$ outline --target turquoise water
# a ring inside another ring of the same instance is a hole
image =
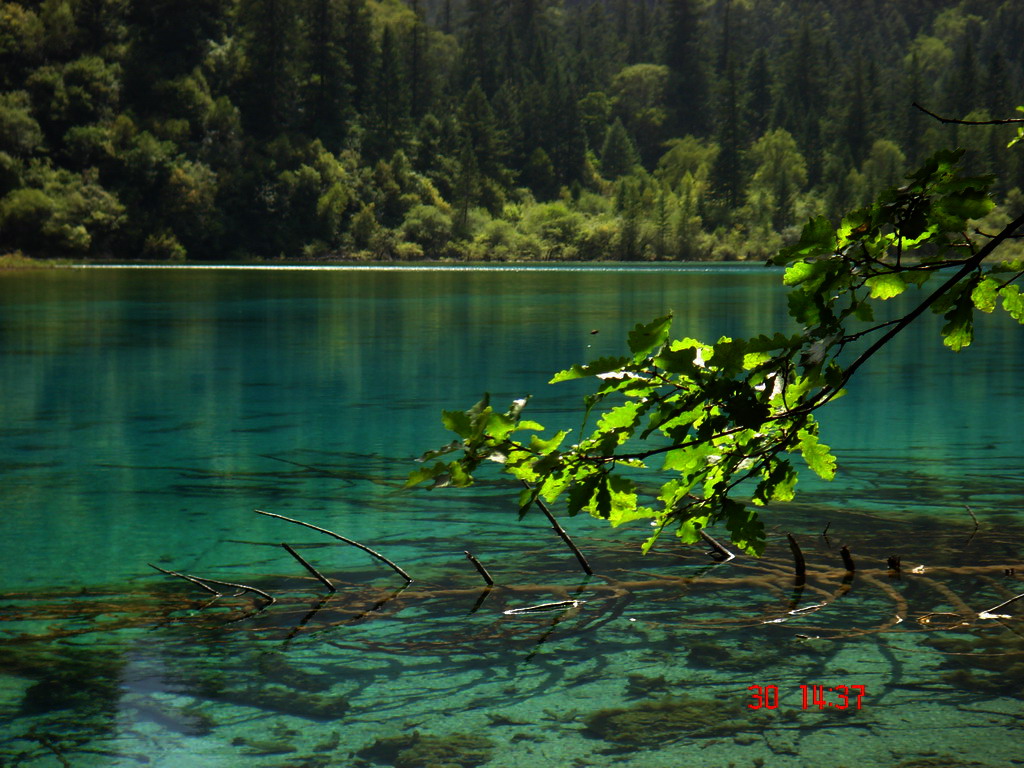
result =
[[[565,522],[598,571],[586,580],[542,519],[515,520],[515,491],[495,476],[467,491],[401,492],[413,456],[449,440],[437,418],[441,408],[467,407],[487,390],[498,403],[531,393],[530,417],[556,428],[574,425],[581,384],[545,385],[552,372],[588,358],[620,353],[632,324],[674,309],[677,333],[710,340],[788,326],[778,274],[756,269],[99,269],[0,274],[0,447],[4,479],[0,528],[0,765],[315,766],[525,765],[579,766],[804,765],[828,752],[851,765],[1014,765],[1021,715],[1024,627],[1019,619],[978,619],[977,613],[1022,592],[1024,345],[1019,327],[998,318],[982,318],[976,346],[957,356],[942,349],[931,317],[861,372],[822,430],[840,460],[841,476],[833,485],[802,479],[798,503],[771,512],[772,539],[764,560],[715,565],[702,550],[665,544],[645,559],[636,554],[644,527],[614,531],[580,517]],[[370,545],[414,576],[409,588],[380,562],[307,529],[252,513],[257,508],[308,521]],[[279,598],[266,608],[250,593],[218,599],[146,565],[253,586]],[[801,685],[866,686],[861,709],[802,707]],[[331,597],[279,546],[288,542],[342,587]],[[795,586],[785,532],[798,536],[810,564],[806,585]],[[573,599],[587,601],[567,611],[505,616],[509,608]],[[779,707],[749,709],[751,685],[778,686]],[[488,592],[462,552],[484,560],[499,585]],[[837,552],[846,543],[859,564],[850,582]],[[899,580],[886,571],[885,559],[898,553],[904,565]],[[999,613],[1021,614],[1021,600]]]

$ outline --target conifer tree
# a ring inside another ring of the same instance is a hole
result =
[[[304,69],[303,98],[308,134],[321,140],[331,151],[336,151],[340,146],[348,113],[351,87],[344,45],[343,13],[346,9],[341,0],[313,0],[309,5],[306,28],[306,58]]]
[[[630,174],[639,161],[639,155],[634,143],[620,120],[617,117],[613,124],[608,128],[600,154],[602,175],[609,180],[614,180]]]
[[[688,134],[701,135],[707,127],[708,87],[698,43],[699,37],[699,24],[695,0],[667,0],[666,14],[667,18],[664,63],[669,67],[669,78],[668,91],[672,114],[670,126],[672,135],[681,136]]]
[[[240,0],[238,9],[239,21],[245,34],[243,43],[246,55],[247,69],[242,85],[240,100],[248,129],[257,136],[268,137],[285,132],[296,123],[298,99],[299,8],[295,0]]]

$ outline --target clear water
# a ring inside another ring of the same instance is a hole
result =
[[[81,270],[0,274],[0,500],[0,766],[524,766],[805,766],[827,754],[836,765],[1018,765],[1024,670],[1024,600],[998,611],[1017,618],[980,620],[976,614],[1022,592],[1024,337],[1012,322],[983,317],[976,346],[957,356],[942,349],[931,317],[858,375],[849,395],[822,418],[843,470],[832,485],[802,479],[800,502],[768,513],[773,536],[764,560],[715,565],[702,550],[665,544],[645,559],[636,554],[644,527],[614,531],[579,517],[565,522],[598,571],[587,580],[541,518],[516,521],[514,489],[494,477],[467,491],[401,492],[413,456],[446,441],[438,410],[466,407],[488,390],[498,403],[532,392],[531,417],[554,427],[573,426],[582,385],[545,385],[552,372],[587,358],[620,353],[631,324],[674,309],[677,332],[710,340],[788,326],[777,274],[753,269],[607,269]],[[257,508],[309,521],[374,547],[415,577],[409,588],[380,562],[307,529],[252,513]],[[218,599],[146,565],[250,585],[279,598],[264,610],[252,593]],[[802,705],[801,685],[866,686],[860,709]],[[279,545],[289,542],[341,587],[330,597]],[[806,584],[795,585],[785,532],[796,534],[809,561]],[[569,599],[587,601],[569,611],[505,616],[506,609]],[[749,709],[751,685],[778,686],[778,708]],[[462,553],[469,549],[484,561],[499,584],[488,592]],[[844,543],[853,551],[858,571],[850,581],[837,553]],[[884,564],[891,554],[903,557],[899,579]]]

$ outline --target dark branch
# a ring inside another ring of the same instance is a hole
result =
[[[943,117],[927,109],[913,101],[913,106],[922,112],[943,123],[965,125],[999,125],[1024,123],[1024,118],[1008,118],[978,121],[958,119]]]
[[[404,578],[410,584],[413,580],[404,570],[381,554],[366,546],[358,542],[347,538],[327,529],[298,520],[274,513],[267,512],[262,510],[253,510],[258,514],[279,519],[309,528],[323,533],[366,552],[375,558],[383,562]]]
[[[575,555],[582,568],[587,575],[593,575],[594,572],[586,558],[578,548],[565,530],[558,522],[545,503],[538,497],[533,500],[545,515],[557,534]],[[530,488],[529,484],[525,481],[521,481],[526,488]]]
[[[495,582],[481,562],[469,551],[464,551],[466,556],[474,566],[489,587],[494,586]]]
[[[307,570],[312,575],[317,579],[332,593],[337,591],[336,587],[322,574],[289,545],[283,542],[280,545]]]

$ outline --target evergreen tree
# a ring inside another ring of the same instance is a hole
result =
[[[261,137],[270,137],[287,131],[296,125],[299,87],[298,56],[300,43],[297,0],[240,0],[238,8],[239,21],[245,33],[243,43],[246,56],[247,68],[241,84],[240,103],[247,128],[252,133]]]
[[[376,52],[372,37],[372,25],[369,11],[365,0],[341,0],[347,4],[344,17],[342,47],[344,52],[351,89],[351,98],[353,106],[357,112],[361,113],[367,110],[371,100],[372,74],[376,65]]]
[[[671,117],[669,125],[671,134],[677,136],[689,134],[701,135],[707,126],[708,94],[707,80],[699,47],[699,26],[695,0],[666,0],[667,22],[664,61],[669,70],[668,94]]]
[[[602,175],[607,179],[614,180],[630,174],[639,162],[639,155],[633,141],[626,130],[620,119],[616,118],[615,122],[608,128],[600,153]]]
[[[320,139],[329,149],[338,150],[340,146],[349,112],[351,86],[347,58],[343,44],[344,38],[343,15],[347,9],[343,0],[311,0],[307,14],[304,72],[303,97],[307,133]]]

